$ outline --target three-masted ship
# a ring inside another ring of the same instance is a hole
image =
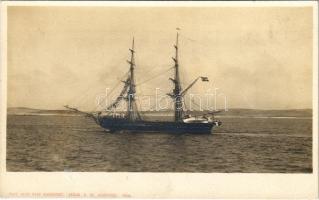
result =
[[[129,65],[129,73],[124,82],[124,86],[119,95],[112,104],[107,107],[104,112],[101,111],[95,114],[82,112],[77,109],[66,106],[66,108],[71,109],[75,111],[84,113],[94,119],[98,125],[112,132],[124,131],[135,132],[151,132],[174,133],[188,133],[205,134],[212,133],[212,128],[215,126],[220,126],[222,122],[215,120],[212,113],[201,116],[192,116],[186,114],[183,108],[183,98],[187,91],[199,80],[208,81],[208,77],[198,77],[187,87],[183,90],[180,83],[179,66],[179,55],[178,57],[179,49],[178,43],[179,37],[179,33],[177,33],[176,40],[176,44],[174,45],[175,51],[175,56],[172,58],[174,62],[174,78],[168,78],[174,85],[172,92],[167,94],[174,101],[174,121],[149,121],[143,120],[137,106],[136,99],[135,68],[135,58],[134,37],[132,45],[130,49],[130,60],[128,61]],[[118,106],[121,101],[126,101],[127,107],[125,114],[120,115],[116,115],[110,110],[114,110]]]

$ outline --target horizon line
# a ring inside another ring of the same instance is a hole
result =
[[[289,108],[285,109],[279,108],[280,109],[273,108],[269,109],[259,108],[246,108],[238,107],[235,107],[231,108],[226,109],[228,110],[253,110],[270,111],[279,111],[296,110],[313,110],[313,108]],[[60,111],[69,110],[67,109],[50,109],[36,108],[32,107],[18,106],[11,107],[7,106],[7,109],[14,108],[35,109],[33,110],[46,110],[50,111],[57,110],[62,110]],[[140,112],[146,112],[163,111],[174,111],[169,109],[168,109],[165,109],[161,110],[140,110]],[[191,110],[192,111],[210,111],[208,110]],[[223,109],[219,109],[220,111],[224,111],[225,110]],[[118,111],[121,112],[126,112],[124,111]],[[190,110],[186,110],[186,111],[190,111]]]

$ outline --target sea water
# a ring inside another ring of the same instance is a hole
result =
[[[220,119],[224,124],[220,127],[214,127],[212,134],[204,135],[156,133],[130,133],[124,132],[110,133],[101,128],[91,119],[83,116],[53,115],[7,115],[7,156],[6,163],[7,171],[65,171],[88,172],[202,172],[233,173],[237,172],[246,173],[312,173],[312,118],[284,117],[277,118],[265,117],[229,117]]]

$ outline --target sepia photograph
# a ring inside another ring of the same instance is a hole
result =
[[[20,4],[6,5],[5,62],[1,67],[5,93],[1,96],[5,121],[2,134],[4,171],[9,173],[48,172],[89,172],[118,173],[195,174],[262,174],[308,175],[312,177],[317,171],[317,97],[317,55],[315,45],[318,36],[315,31],[316,4],[287,6],[253,6],[246,4],[239,6],[210,6],[193,3],[186,6],[179,4],[172,6],[168,3],[161,6],[130,4],[85,6],[74,3],[70,5]],[[166,196],[161,193],[158,197]]]

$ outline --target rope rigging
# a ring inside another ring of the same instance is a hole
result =
[[[107,98],[115,91],[115,90],[120,84],[121,83],[122,83],[123,78],[127,76],[129,72],[127,72],[120,78],[119,78],[118,82],[116,84],[107,95],[107,96],[104,97]],[[97,111],[97,108],[101,105],[98,104],[96,105],[94,110]]]
[[[121,101],[129,97],[124,95],[130,91],[130,87],[134,87],[134,94],[136,93],[135,91],[135,87],[138,86],[142,85],[148,82],[166,74],[168,72],[175,68],[177,66],[173,66],[166,69],[164,70],[159,72],[159,73],[136,84],[134,84],[134,78],[130,79],[130,73],[134,73],[129,71],[124,74],[120,79],[116,85],[107,93],[104,98],[107,98],[114,93],[115,89],[119,86],[121,82],[124,82],[125,84],[121,91],[120,91],[119,95],[117,95],[115,100],[110,105],[106,105],[104,109],[101,110],[109,111],[111,109],[116,109]],[[198,78],[194,80],[191,84],[182,91],[178,93],[182,96],[184,96],[189,89],[201,78],[202,78],[202,81],[207,81],[209,80],[205,77],[199,77]],[[132,61],[134,53],[135,53],[134,48],[134,40],[132,49],[130,49],[132,58],[131,61],[128,61],[131,66],[135,66],[134,60]],[[88,93],[91,88],[92,87],[88,87],[88,91],[87,89],[84,93],[82,93],[84,97],[83,99],[79,98],[76,100],[84,100],[84,98],[88,98],[87,92]],[[183,35],[180,35],[183,37],[188,40],[192,42],[195,42],[199,44],[205,46],[193,39],[187,37]],[[149,70],[142,73],[148,73],[153,72],[160,67],[154,67]],[[199,106],[198,104],[194,102],[194,99],[191,99],[194,105]],[[181,101],[182,105],[182,106],[186,107],[186,103]],[[173,58],[174,61],[177,62],[177,53],[175,59]],[[96,110],[101,105],[97,105],[94,110]],[[177,42],[175,47],[177,52]],[[179,84],[181,84],[181,82],[178,78]],[[137,113],[136,111],[137,115],[139,115],[138,111]],[[125,81],[122,80],[124,79]],[[140,106],[141,108],[141,103]]]
[[[116,108],[121,100],[125,98],[124,95],[127,92],[129,85],[130,78],[128,78],[125,82],[125,86],[123,88],[121,92],[116,99],[115,102],[114,102],[105,109],[108,110],[109,110],[113,108]]]
[[[143,84],[158,77],[163,75],[175,67],[169,67],[171,68],[167,69],[160,74],[158,74],[150,78],[145,80],[140,83],[136,84],[136,86],[142,85]]]

